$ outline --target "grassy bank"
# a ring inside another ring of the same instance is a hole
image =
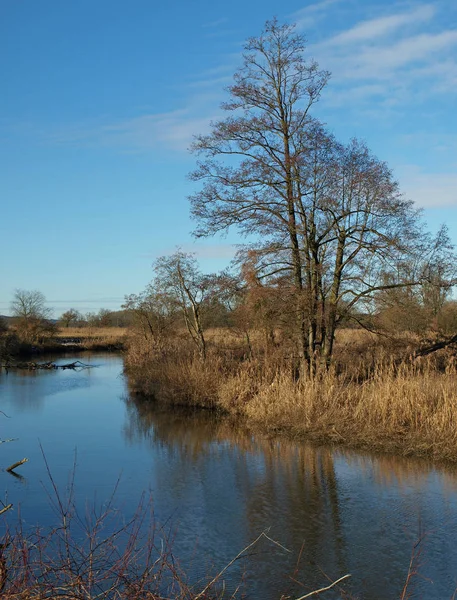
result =
[[[12,328],[0,336],[0,364],[10,364],[20,359],[24,359],[35,356],[65,352],[100,351],[119,351],[124,349],[128,329],[117,327],[85,327],[83,328],[65,328],[57,329],[54,335],[46,337],[37,341],[31,341],[24,339]]]
[[[123,350],[128,332],[127,328],[119,327],[69,327],[59,329],[54,339],[57,344],[78,347],[83,350]]]
[[[457,373],[451,357],[436,355],[427,359],[399,362],[377,344],[375,352],[367,339],[356,340],[354,336],[361,335],[355,332],[351,340],[347,333],[340,336],[338,352],[342,359],[333,368],[313,376],[304,373],[297,381],[287,359],[278,354],[242,361],[234,349],[223,352],[212,346],[204,363],[183,343],[178,343],[158,353],[139,338],[132,339],[126,354],[126,369],[132,390],[164,402],[218,409],[234,415],[265,432],[285,434],[294,437],[412,455],[428,456],[438,460],[457,461]]]

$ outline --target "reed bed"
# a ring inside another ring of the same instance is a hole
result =
[[[132,390],[168,403],[215,408],[243,419],[249,424],[270,433],[282,433],[295,438],[302,437],[356,447],[393,451],[406,455],[424,455],[438,460],[457,461],[457,371],[452,357],[435,355],[427,359],[397,361],[378,343],[376,352],[353,351],[346,362],[312,375],[304,373],[297,379],[290,366],[290,361],[280,356],[241,361],[235,353],[220,352],[214,347],[209,351],[206,361],[202,362],[183,341],[160,352],[143,342],[132,340],[126,354],[126,370]],[[362,341],[364,345],[373,343],[365,337]]]

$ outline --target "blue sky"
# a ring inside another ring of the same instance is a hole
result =
[[[2,88],[0,98],[0,313],[6,314],[15,288],[42,290],[57,315],[72,306],[84,312],[119,307],[125,294],[141,291],[152,276],[151,262],[160,255],[170,253],[178,246],[196,252],[207,272],[226,266],[233,254],[235,235],[194,243],[187,197],[194,187],[186,178],[196,159],[186,151],[194,134],[207,132],[210,121],[222,116],[219,105],[239,63],[244,39],[259,34],[266,20],[276,15],[281,21],[295,22],[308,41],[307,53],[333,75],[315,112],[343,142],[354,136],[364,138],[373,151],[392,167],[405,195],[424,208],[424,217],[433,231],[444,221],[457,244],[457,1],[445,0],[430,2],[383,0],[348,0],[240,2],[126,0],[2,0],[0,4],[0,69]]]

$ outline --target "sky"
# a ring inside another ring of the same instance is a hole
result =
[[[333,74],[314,112],[342,142],[361,137],[376,155],[390,165],[404,194],[424,210],[424,218],[432,232],[446,222],[453,240],[457,244],[457,0],[415,1],[379,0],[241,1],[177,0],[170,2],[147,0],[0,0],[0,314],[7,314],[15,289],[41,290],[56,317],[71,307],[84,313],[120,307],[126,294],[140,292],[153,277],[152,263],[159,256],[172,253],[177,247],[197,253],[203,271],[213,271],[227,266],[240,239],[232,232],[227,237],[194,241],[187,197],[196,189],[187,177],[197,160],[188,150],[193,135],[209,132],[210,122],[224,116],[219,104],[227,98],[226,89],[241,61],[243,44],[247,37],[259,35],[266,20],[276,16],[282,22],[294,23],[307,40],[306,55]]]

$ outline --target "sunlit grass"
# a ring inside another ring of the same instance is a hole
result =
[[[93,327],[87,326],[85,327],[69,327],[59,328],[56,333],[56,338],[81,338],[86,339],[90,338],[109,339],[116,339],[124,337],[127,335],[128,329],[121,327]]]
[[[457,374],[452,359],[436,356],[411,362],[406,352],[403,361],[395,359],[368,334],[354,333],[351,344],[351,332],[340,334],[338,354],[346,359],[344,363],[313,375],[303,373],[298,380],[288,361],[279,355],[259,356],[250,361],[211,346],[207,360],[203,364],[185,343],[177,344],[165,352],[157,352],[143,339],[135,338],[131,341],[126,358],[127,371],[133,389],[167,402],[217,408],[247,420],[249,424],[270,432],[281,432],[293,437],[305,437],[353,446],[396,451],[400,453],[432,456],[438,459],[457,460]]]

